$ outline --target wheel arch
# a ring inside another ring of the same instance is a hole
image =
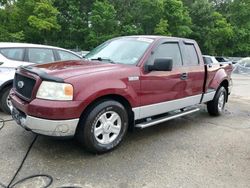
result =
[[[228,86],[229,88],[229,81],[226,79],[224,79],[220,84],[218,88],[219,90],[220,87],[224,87],[226,89],[227,93],[226,102],[228,101],[229,90]]]
[[[132,111],[132,107],[130,103],[124,96],[117,94],[106,94],[108,95],[104,95],[97,98],[88,104],[86,108],[82,111],[80,118],[83,119],[81,118],[85,119],[87,117],[86,115],[92,110],[95,105],[101,101],[109,100],[113,100],[118,102],[122,104],[125,108],[127,112],[129,121],[129,123],[128,127],[130,131],[132,131],[134,127],[134,112]],[[78,126],[79,128],[79,125]]]
[[[0,86],[0,97],[2,97],[2,92],[4,89],[13,85],[13,79],[11,80],[6,81],[3,85]]]

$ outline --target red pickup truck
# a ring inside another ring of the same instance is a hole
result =
[[[171,119],[176,118],[198,111],[197,104],[206,103],[209,114],[217,116],[223,112],[225,104],[231,91],[232,82],[231,78],[232,66],[228,65],[223,66],[217,65],[204,65],[202,55],[198,46],[194,40],[160,36],[126,36],[112,39],[102,44],[86,55],[85,60],[59,62],[18,68],[15,75],[14,86],[10,93],[11,101],[13,105],[12,114],[17,123],[26,129],[36,133],[44,135],[65,137],[74,136],[89,150],[96,153],[106,152],[116,147],[123,139],[128,129],[148,127]]]

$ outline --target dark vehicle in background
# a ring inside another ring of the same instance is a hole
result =
[[[230,59],[222,56],[215,56],[215,57],[218,62],[225,63],[229,63],[233,64],[233,67],[237,62],[237,60]]]
[[[227,58],[222,56],[215,56],[215,59],[219,62],[229,62],[231,61]]]
[[[20,66],[25,66],[33,64],[40,64],[52,62],[56,61],[71,60],[80,60],[81,56],[71,51],[61,48],[50,46],[22,43],[14,43],[0,42],[0,107],[5,113],[10,113],[11,103],[8,97],[10,89],[12,88],[13,78],[14,80],[15,69]]]

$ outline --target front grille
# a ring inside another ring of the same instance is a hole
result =
[[[21,75],[17,73],[15,74],[14,83],[14,88],[16,89],[17,93],[26,98],[26,99],[30,99],[32,95],[32,92],[36,82],[34,79]]]

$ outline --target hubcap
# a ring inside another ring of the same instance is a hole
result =
[[[223,92],[220,94],[220,96],[218,102],[218,107],[219,111],[222,111],[224,107],[225,101],[225,96]]]
[[[97,141],[102,144],[109,144],[113,142],[118,136],[121,130],[121,117],[116,112],[112,111],[109,111],[104,113],[100,116],[95,124],[94,131],[94,135]]]

